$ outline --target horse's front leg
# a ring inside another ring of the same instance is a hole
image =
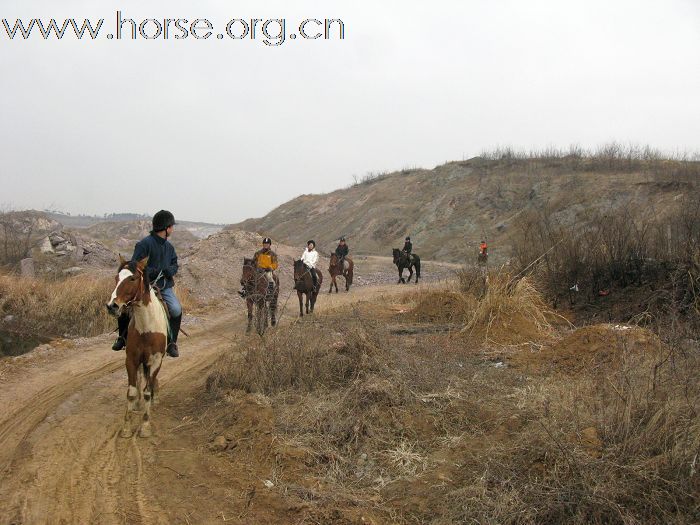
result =
[[[306,297],[305,305],[306,307],[306,313],[309,314],[310,312],[310,303],[311,299],[310,298],[311,294],[309,293],[307,293],[305,297]]]
[[[333,289],[334,276],[331,274],[330,286],[329,291],[328,293],[331,294]]]
[[[270,304],[270,314],[271,326],[274,327],[277,325],[277,320],[276,315],[278,300],[278,295],[275,295],[272,300]]]
[[[132,436],[131,424],[130,423],[131,413],[137,410],[137,406],[139,395],[139,391],[137,387],[137,369],[138,365],[132,357],[127,348],[126,366],[128,379],[127,404],[123,426],[120,435],[124,438],[128,438]]]
[[[407,282],[410,283],[414,273],[413,270],[412,266],[410,266],[408,267],[409,273],[409,275],[407,279]]]
[[[247,297],[246,299],[247,313],[247,320],[248,320],[247,324],[246,333],[250,333],[252,331],[253,325],[253,302],[251,298]]]
[[[298,291],[297,290],[298,299],[299,303],[300,317],[303,317],[304,314],[303,309],[303,303],[302,292]]]
[[[403,268],[400,266],[398,266],[398,269],[399,279],[397,283],[398,284],[400,284],[404,282],[402,275],[403,273]]]
[[[143,438],[150,437],[152,434],[150,422],[151,416],[151,409],[155,392],[156,378],[161,366],[163,357],[163,353],[159,352],[154,352],[149,358],[147,367],[145,367],[146,383],[143,393],[144,403],[144,411],[139,436]]]

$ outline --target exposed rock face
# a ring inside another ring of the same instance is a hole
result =
[[[259,232],[290,245],[302,245],[309,238],[315,238],[319,252],[327,253],[334,248],[340,235],[347,236],[352,254],[391,256],[391,248],[402,248],[405,235],[412,236],[414,252],[427,259],[474,264],[477,260],[479,241],[488,240],[491,262],[497,264],[505,262],[511,254],[511,237],[517,230],[518,222],[529,213],[547,209],[564,224],[572,224],[582,220],[592,211],[607,211],[627,207],[644,210],[658,218],[678,204],[676,196],[686,191],[695,191],[693,182],[677,181],[677,185],[668,185],[660,175],[647,171],[602,171],[574,166],[564,159],[553,161],[491,161],[476,158],[467,161],[447,163],[432,170],[406,170],[366,179],[350,187],[321,195],[302,195],[283,204],[262,217],[229,226],[233,229]]]
[[[39,251],[46,256],[53,257],[59,260],[65,260],[65,264],[75,263],[95,267],[111,267],[115,265],[117,261],[117,254],[98,241],[84,239],[83,237],[64,230],[60,230],[49,233],[39,246]],[[70,273],[76,273],[77,264],[72,265]]]

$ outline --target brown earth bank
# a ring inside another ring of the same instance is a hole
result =
[[[301,245],[311,236],[325,252],[332,249],[341,235],[345,235],[356,254],[390,255],[392,247],[400,248],[406,235],[412,236],[414,252],[427,259],[472,263],[476,258],[480,240],[488,239],[491,261],[501,264],[510,257],[513,238],[523,217],[532,212],[546,211],[555,222],[565,225],[584,224],[590,214],[614,214],[623,209],[633,209],[641,219],[660,218],[678,208],[684,198],[697,196],[700,161],[644,160],[603,155],[591,157],[546,155],[518,158],[511,153],[496,151],[494,155],[447,163],[432,169],[406,169],[390,173],[368,175],[349,187],[324,194],[305,194],[284,203],[264,216],[233,224],[230,228],[258,232],[288,244]]]
[[[528,281],[505,292],[495,284],[473,297],[455,297],[459,286],[434,283],[417,286],[371,285],[320,298],[315,315],[296,319],[296,304],[264,338],[243,336],[242,309],[211,309],[190,322],[179,360],[165,360],[158,400],[153,412],[154,438],[119,438],[125,402],[123,355],[109,351],[109,336],[62,343],[0,364],[0,523],[360,523],[697,523],[700,518],[700,488],[696,465],[700,437],[697,341],[669,344],[645,329],[627,325],[593,325],[577,329],[557,315],[553,317]],[[506,338],[513,314],[520,319]]]

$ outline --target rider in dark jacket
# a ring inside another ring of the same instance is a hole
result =
[[[344,259],[349,253],[349,248],[347,244],[346,243],[345,237],[341,237],[338,245],[336,248],[335,253],[339,258]]]
[[[147,269],[150,282],[160,289],[162,297],[167,306],[170,317],[169,321],[171,335],[167,348],[167,353],[172,357],[179,357],[177,343],[182,317],[182,307],[173,290],[174,282],[173,277],[177,274],[178,268],[177,256],[174,247],[168,240],[176,223],[172,213],[163,209],[153,216],[153,229],[149,235],[136,244],[132,258],[129,264],[131,271],[135,271],[136,263],[143,258],[148,257]],[[121,350],[126,346],[126,342],[130,317],[128,313],[124,313],[118,318],[119,335],[112,348],[116,351]]]
[[[403,251],[405,254],[410,256],[412,251],[412,245],[410,237],[407,236],[405,239],[405,243],[403,249]]]

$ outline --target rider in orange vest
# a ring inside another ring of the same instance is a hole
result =
[[[263,248],[257,251],[254,255],[254,259],[256,266],[260,269],[264,270],[264,274],[268,281],[268,288],[271,293],[275,285],[274,278],[274,272],[278,267],[278,258],[276,253],[270,249],[272,242],[270,238],[265,238],[263,241]]]

